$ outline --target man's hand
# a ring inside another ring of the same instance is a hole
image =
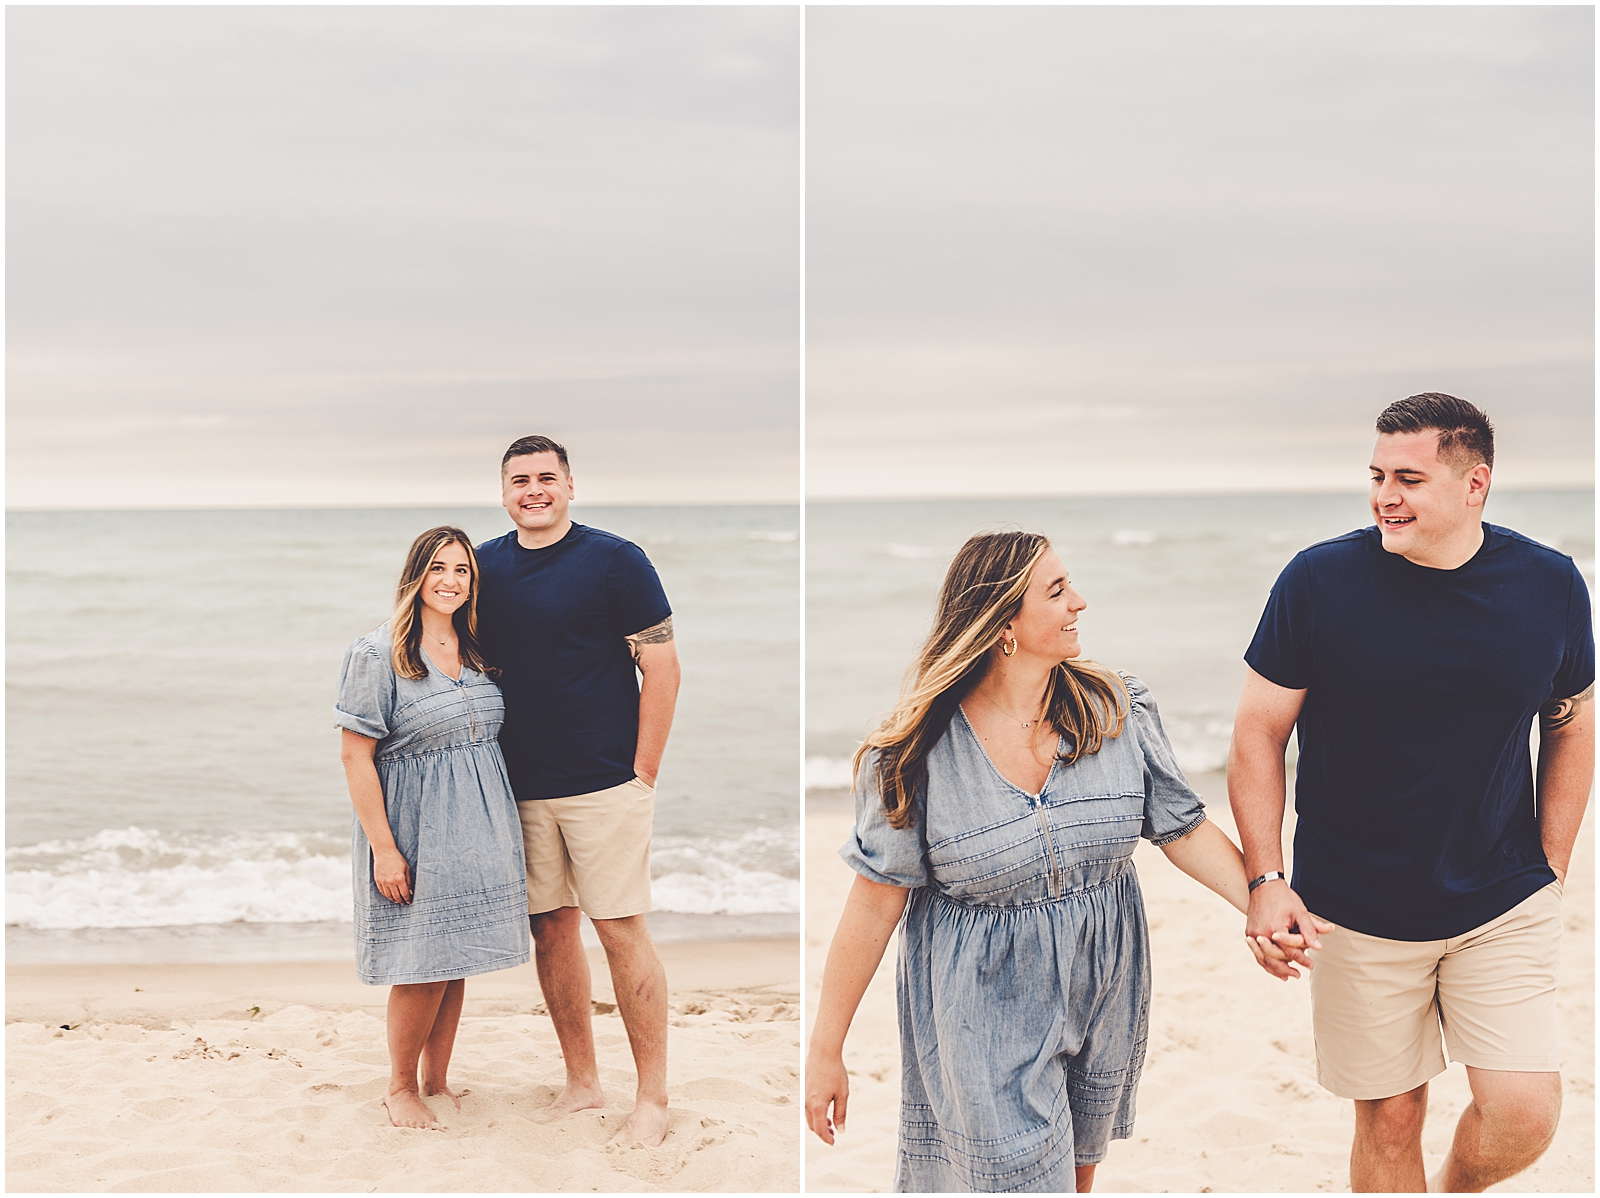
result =
[[[1322,948],[1317,933],[1335,930],[1334,926],[1312,916],[1287,882],[1275,879],[1259,886],[1250,895],[1245,934],[1246,941],[1258,963],[1273,976],[1286,981],[1300,976],[1295,964],[1309,969],[1314,966],[1306,950]]]

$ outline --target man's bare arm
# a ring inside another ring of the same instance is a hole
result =
[[[1253,879],[1269,872],[1283,872],[1282,825],[1286,799],[1285,747],[1302,707],[1306,692],[1278,686],[1251,669],[1247,674],[1236,715],[1227,771],[1230,804],[1240,837],[1247,878]],[[1251,947],[1263,969],[1284,980],[1300,975],[1291,962],[1312,967],[1303,949],[1279,943],[1278,951],[1270,948],[1272,936],[1298,930],[1308,947],[1320,947],[1315,924],[1300,899],[1285,880],[1273,880],[1250,892],[1245,933],[1247,943],[1267,949],[1265,954]]]
[[[674,642],[673,619],[670,615],[658,624],[625,637],[630,653],[637,665],[641,659],[641,647],[648,645],[655,645]]]
[[[1554,700],[1540,709],[1540,741],[1537,772],[1537,807],[1542,845],[1550,866],[1563,882],[1588,801],[1593,778],[1595,729],[1594,688],[1592,684],[1579,695]]]
[[[681,674],[675,646],[672,616],[659,623],[625,638],[641,677],[638,736],[634,766],[636,775],[651,786],[655,785],[673,719]]]

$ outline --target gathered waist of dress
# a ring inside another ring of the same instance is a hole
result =
[[[1113,887],[1123,885],[1136,878],[1130,859],[1123,859],[1114,872],[1104,875],[1089,883],[1063,892],[1056,896],[1045,895],[1035,899],[1020,899],[1012,902],[976,901],[947,893],[934,885],[922,887],[933,898],[950,905],[971,911],[1001,913],[1054,907],[1093,897]]]
[[[374,756],[375,763],[380,764],[421,758],[468,749],[492,746],[498,747],[498,740],[494,736],[489,738],[451,744],[428,749],[394,753],[384,753],[380,751]]]

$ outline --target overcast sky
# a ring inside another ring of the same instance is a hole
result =
[[[496,502],[499,455],[512,437],[542,431],[567,441],[581,499],[642,502],[793,501],[798,497],[799,19],[796,8],[43,7],[11,7],[6,14],[8,503],[15,506]]]
[[[1504,485],[1593,484],[1593,9],[1574,7],[809,8],[807,19],[807,486],[813,496],[1364,487],[1375,414],[1391,401],[1422,390],[1445,390],[1484,406],[1499,427],[1496,481]]]

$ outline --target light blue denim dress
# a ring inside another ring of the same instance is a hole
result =
[[[386,899],[374,885],[372,852],[358,819],[353,819],[352,852],[356,950],[359,978],[365,984],[408,984],[454,979],[519,965],[529,961],[526,885],[520,821],[496,738],[503,718],[502,694],[492,680],[465,666],[455,681],[428,663],[428,677],[416,681],[397,676],[392,667],[388,624],[352,643],[345,655],[335,712],[337,726],[379,741],[374,756],[392,835],[411,869],[413,902],[399,905]]]
[[[1141,836],[1160,846],[1182,837],[1204,821],[1203,804],[1179,771],[1149,691],[1138,679],[1125,675],[1132,711],[1121,735],[1070,765],[1054,764],[1040,795],[1031,795],[1001,777],[960,709],[928,757],[928,784],[913,826],[899,831],[886,822],[876,784],[876,754],[864,758],[856,783],[856,832],[839,853],[867,879],[913,889],[901,926],[897,981],[902,1069],[902,1101],[896,1190],[908,1192],[1075,1192],[1073,1167],[1102,1161],[1110,1140],[1132,1134],[1135,1093],[1145,1054],[1150,990],[1148,934],[1132,853]]]

